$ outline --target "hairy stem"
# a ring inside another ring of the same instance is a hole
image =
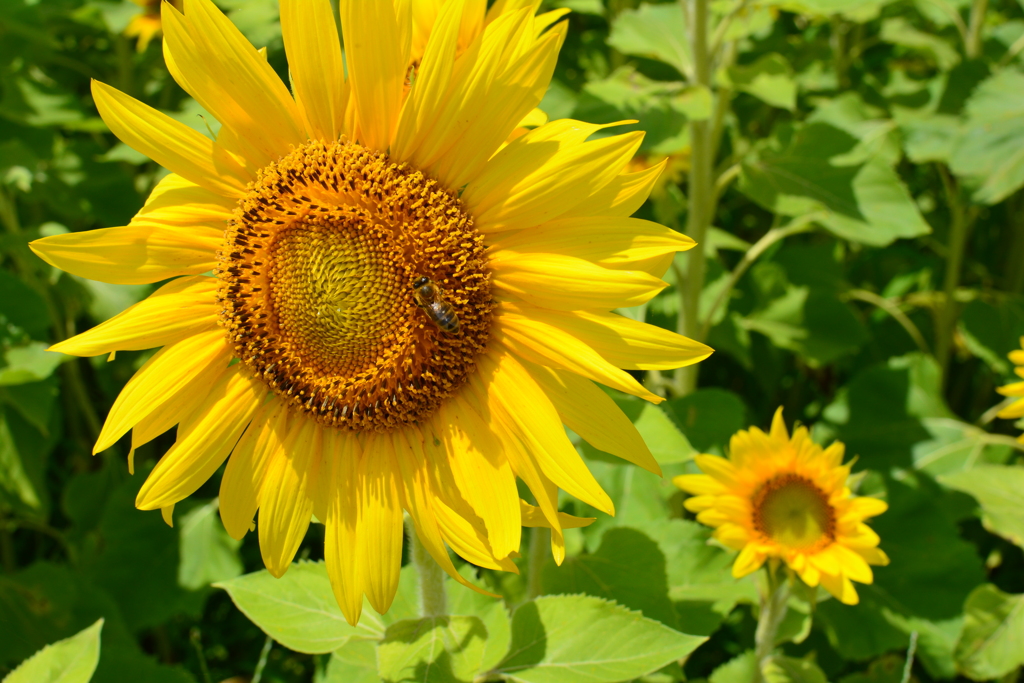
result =
[[[541,579],[542,571],[547,555],[547,548],[550,542],[549,530],[543,527],[535,527],[530,530],[530,541],[527,574],[527,599],[537,598],[541,593]]]
[[[422,617],[439,617],[447,614],[447,606],[445,586],[445,573],[419,539],[411,519],[406,519],[406,529],[411,545],[411,557],[419,576]]]
[[[980,56],[982,48],[982,31],[988,6],[988,0],[974,0],[971,7],[968,30],[965,45],[965,50],[966,56],[970,59],[974,59]]]
[[[789,584],[784,577],[779,577],[776,572],[770,565],[765,568],[768,588],[767,595],[762,596],[760,613],[755,634],[755,659],[756,665],[754,677],[754,683],[764,683],[765,680],[762,671],[767,659],[773,652],[778,630],[786,614],[789,595]]]
[[[704,283],[706,264],[705,240],[713,215],[714,206],[713,171],[714,155],[711,126],[708,120],[693,120],[690,124],[691,152],[688,191],[689,202],[686,233],[698,243],[688,254],[688,265],[685,281],[678,282],[682,307],[679,317],[678,331],[685,336],[700,340],[699,300]],[[694,58],[694,81],[696,85],[710,87],[711,56],[708,49],[708,0],[688,0],[692,2],[690,14],[691,42]],[[697,387],[698,365],[694,364],[675,371],[674,392],[679,396],[691,393]]]

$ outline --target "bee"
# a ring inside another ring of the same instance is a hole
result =
[[[457,334],[461,328],[457,315],[453,306],[443,299],[440,287],[426,276],[420,276],[413,284],[413,293],[416,304],[423,309],[432,322],[445,333],[452,334]]]

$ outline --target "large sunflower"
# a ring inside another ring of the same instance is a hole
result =
[[[879,538],[863,521],[887,510],[886,502],[870,497],[854,497],[847,485],[851,464],[842,465],[845,448],[839,441],[824,449],[812,441],[806,427],[798,427],[790,438],[779,408],[768,434],[756,428],[739,431],[731,438],[728,459],[704,454],[696,456],[696,463],[705,474],[683,475],[674,478],[675,485],[695,495],[684,502],[686,509],[697,513],[698,521],[716,528],[713,536],[725,545],[740,551],[733,566],[733,575],[739,578],[759,569],[768,557],[784,560],[810,587],[820,585],[845,604],[856,604],[859,598],[850,580],[871,584],[874,578],[869,565],[888,565],[888,557],[878,548]]]
[[[93,83],[99,112],[117,137],[170,170],[130,225],[41,239],[32,247],[45,261],[76,275],[112,283],[170,282],[124,313],[53,348],[83,356],[163,346],[126,385],[109,414],[94,450],[105,450],[132,429],[132,449],[177,425],[177,441],[154,467],[136,499],[139,509],[166,509],[198,489],[225,461],[219,504],[225,527],[237,539],[253,528],[255,513],[264,563],[275,577],[285,573],[313,515],[326,524],[326,566],[346,619],[357,622],[365,595],[383,613],[395,595],[401,559],[403,508],[426,549],[459,582],[445,544],[476,565],[511,571],[523,524],[550,526],[555,560],[564,557],[562,527],[575,522],[556,510],[559,488],[610,514],[614,508],[567,438],[563,423],[596,447],[656,472],[658,466],[627,418],[594,382],[659,402],[625,370],[666,369],[700,361],[711,349],[680,336],[609,311],[646,302],[666,285],[658,277],[691,240],[662,226],[628,217],[642,204],[662,168],[623,172],[642,139],[640,132],[587,140],[605,126],[558,120],[506,141],[545,93],[565,31],[560,12],[534,16],[540,0],[497,2],[485,13],[483,0],[449,0],[415,27],[410,2],[340,0],[345,62],[328,0],[281,0],[282,25],[293,91],[209,0],[185,0],[182,13],[163,3],[164,53],[172,77],[222,124],[215,141],[105,84]],[[529,486],[538,506],[519,500],[516,477]]]

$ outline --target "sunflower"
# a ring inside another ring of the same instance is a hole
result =
[[[684,502],[687,509],[697,513],[697,520],[715,528],[714,537],[725,545],[740,551],[733,566],[733,575],[738,578],[758,570],[768,558],[780,558],[810,586],[820,585],[845,604],[856,604],[859,598],[850,580],[870,584],[874,579],[869,565],[888,565],[888,557],[878,548],[879,538],[863,521],[884,512],[888,506],[877,498],[853,496],[847,484],[851,464],[842,465],[845,448],[839,441],[824,449],[812,441],[806,427],[798,427],[790,438],[779,407],[768,434],[758,429],[741,430],[731,438],[728,459],[710,455],[696,455],[696,463],[705,474],[677,476],[673,481],[681,489],[695,495]]]
[[[661,401],[624,370],[667,369],[700,361],[711,353],[703,344],[611,312],[648,301],[666,285],[659,277],[691,240],[662,226],[629,217],[643,202],[662,168],[625,172],[642,134],[590,137],[607,127],[570,120],[552,121],[507,141],[545,94],[566,29],[559,12],[535,15],[539,1],[450,0],[439,7],[418,60],[413,51],[410,3],[340,1],[345,60],[328,0],[281,0],[282,26],[293,91],[209,0],[184,0],[183,12],[163,3],[164,55],[173,78],[222,124],[215,141],[103,83],[93,83],[93,97],[104,120],[120,139],[170,170],[129,225],[44,238],[31,246],[48,263],[79,276],[112,283],[164,283],[148,298],[100,326],[56,345],[53,350],[84,356],[161,347],[126,385],[109,412],[94,451],[107,449],[131,429],[133,450],[177,425],[177,438],[146,479],[135,502],[140,509],[170,509],[222,468],[220,511],[227,531],[237,539],[257,528],[264,563],[275,577],[285,573],[313,516],[326,523],[325,559],[335,595],[348,621],[357,622],[365,595],[376,611],[386,612],[396,591],[402,553],[404,509],[430,554],[455,580],[468,584],[454,568],[447,546],[474,565],[512,571],[523,525],[550,527],[555,560],[564,558],[563,528],[580,522],[557,511],[559,488],[612,515],[614,507],[570,443],[563,424],[600,449],[658,473],[659,467],[630,422],[597,383],[655,402]],[[536,507],[519,499],[517,477],[532,493]]]
[[[1016,399],[997,413],[998,417],[1006,419],[1016,419],[1024,417],[1024,381],[1017,381],[997,388],[998,392],[1007,397],[1012,397]],[[1020,337],[1021,349],[1011,351],[1008,355],[1009,360],[1015,365],[1014,371],[1017,376],[1024,378],[1024,337]],[[1024,443],[1024,433],[1017,439]]]
[[[134,15],[124,30],[124,36],[137,38],[136,50],[143,53],[149,44],[161,31],[161,12],[160,7],[162,2],[167,2],[180,8],[181,0],[131,0],[144,11]]]

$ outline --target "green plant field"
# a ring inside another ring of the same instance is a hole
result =
[[[666,475],[662,479],[572,438],[618,511],[613,518],[563,494],[561,511],[597,521],[566,533],[566,560],[556,567],[541,529],[524,532],[518,576],[456,563],[463,575],[505,598],[486,598],[447,580],[448,617],[419,622],[416,570],[404,566],[397,600],[385,616],[366,608],[358,628],[347,625],[334,601],[323,564],[324,526],[313,523],[288,574],[274,580],[264,569],[255,533],[231,540],[218,518],[218,475],[173,510],[173,528],[133,504],[145,475],[175,440],[174,430],[139,448],[129,475],[130,436],[95,456],[91,450],[113,400],[152,351],[77,359],[45,349],[118,313],[155,291],[157,285],[110,285],[63,273],[38,259],[26,245],[39,237],[127,224],[166,170],[117,140],[99,117],[90,94],[90,78],[108,83],[208,136],[220,126],[170,78],[157,36],[142,50],[123,31],[142,8],[129,0],[0,0],[0,679],[50,643],[37,671],[8,680],[173,683],[440,681],[800,683],[899,683],[962,680],[1015,682],[1024,664],[1024,445],[1016,439],[1024,426],[995,415],[1009,402],[995,390],[1019,379],[1008,356],[1024,338],[1024,2],[977,0],[681,0],[543,0],[542,9],[570,8],[568,35],[542,108],[549,118],[625,123],[597,135],[646,130],[635,169],[667,161],[666,171],[638,215],[692,236],[700,246],[676,255],[657,298],[621,313],[703,341],[716,350],[710,358],[686,369],[631,373],[666,401],[657,406],[613,391]],[[672,476],[697,472],[694,454],[724,455],[736,430],[768,427],[778,407],[823,446],[840,439],[855,462],[850,484],[858,495],[883,498],[889,509],[870,522],[891,562],[858,588],[860,603],[850,606],[796,582],[762,674],[753,657],[765,571],[737,580],[729,573],[734,558],[688,510]],[[215,0],[218,5],[289,83],[276,0]],[[64,679],[46,678],[46,661],[69,672]]]

